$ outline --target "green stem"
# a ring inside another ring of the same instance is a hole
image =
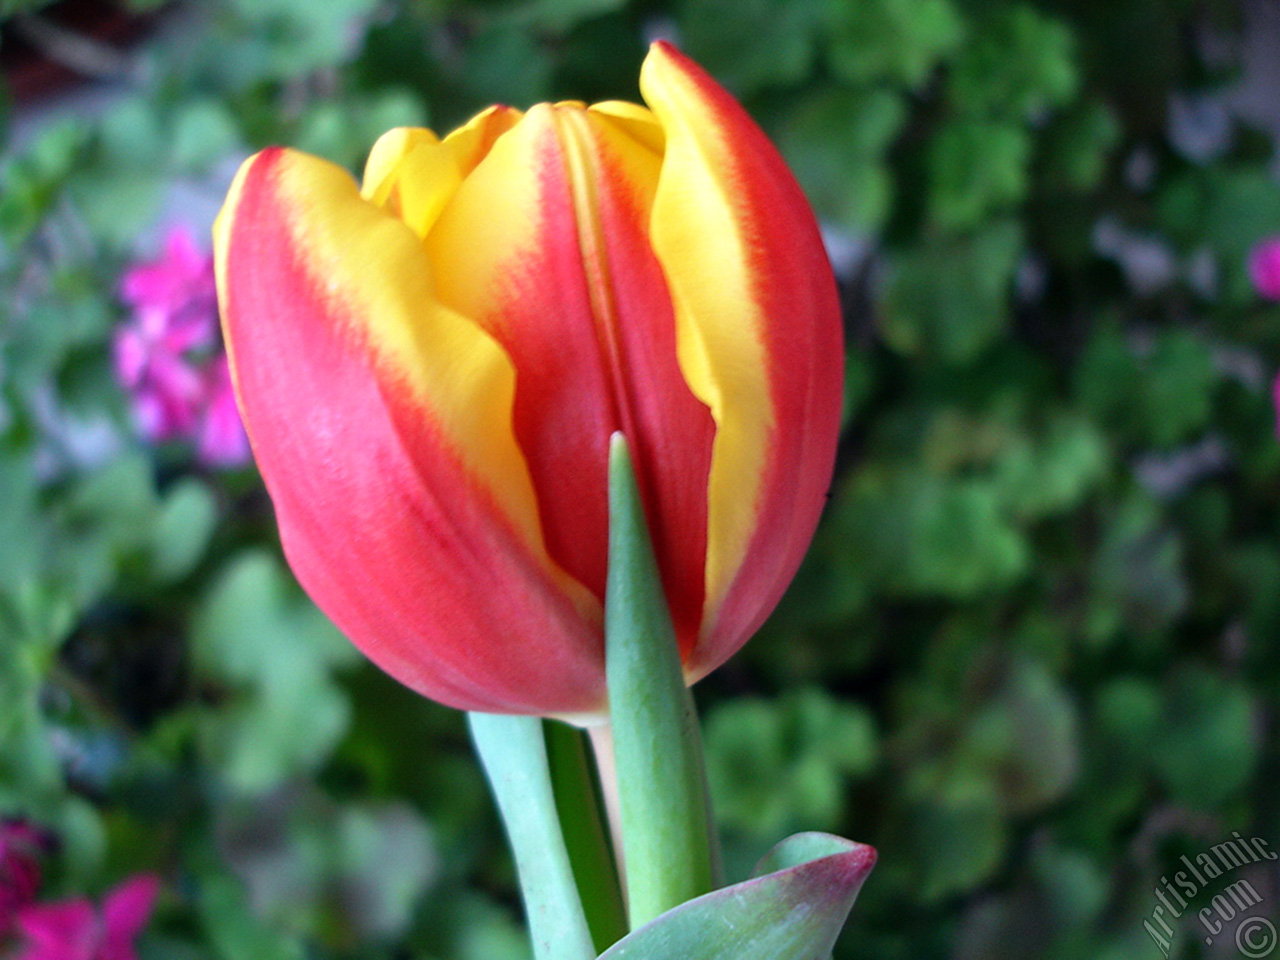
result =
[[[603,807],[600,784],[584,743],[584,732],[559,722],[547,720],[544,724],[552,783],[565,842],[596,951],[601,953],[628,933],[626,911],[619,883],[618,872]]]
[[[616,764],[630,921],[633,929],[676,906],[714,889],[717,858],[713,845],[701,741],[692,699],[685,685],[676,638],[653,552],[644,512],[625,438],[616,433],[611,444],[609,559],[605,607],[606,667]]]
[[[542,722],[539,718],[473,713],[468,715],[471,732],[507,830],[519,877],[536,960],[593,960],[596,954],[561,827],[551,778]]]

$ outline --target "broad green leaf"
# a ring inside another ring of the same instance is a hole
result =
[[[218,960],[301,960],[306,955],[301,942],[270,929],[257,918],[250,907],[239,884],[229,876],[216,871],[212,863],[206,863],[200,874],[199,895],[194,898],[205,933]]]
[[[784,840],[765,857],[752,880],[710,893],[674,908],[628,936],[602,955],[600,960],[821,960],[829,955],[855,899],[875,862],[876,852],[870,847],[826,834],[805,833]]]
[[[892,593],[923,596],[938,595],[965,599],[1011,583],[1023,575],[1032,556],[1024,533],[1005,508],[994,485],[977,477],[943,478],[925,470],[879,466],[868,468],[856,474],[839,498],[835,520],[846,544],[856,544],[858,549],[846,549],[841,557],[849,576],[877,583]]]
[[[1082,192],[1094,189],[1101,180],[1112,152],[1121,137],[1122,130],[1115,112],[1102,102],[1092,100],[1076,106],[1051,125],[1039,149],[1043,164],[1042,177],[1049,188]]]
[[[1005,810],[1023,814],[1033,813],[1060,799],[1070,789],[1079,768],[1079,720],[1073,699],[1043,667],[1030,663],[1016,665],[1004,686],[971,721],[959,750],[965,761],[990,772],[994,782],[998,783]]]

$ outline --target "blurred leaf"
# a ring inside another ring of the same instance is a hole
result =
[[[1146,342],[1138,338],[1127,339],[1116,326],[1102,325],[1086,345],[1075,372],[1080,401],[1091,414],[1121,434],[1130,443],[1165,447],[1190,439],[1207,426],[1212,413],[1214,393],[1220,384],[1211,349],[1199,334],[1187,329],[1159,333]]]
[[[952,0],[826,0],[830,25],[828,60],[834,72],[845,80],[856,83],[887,81],[917,87],[925,82],[937,63],[958,47],[965,35],[964,23]]]
[[[1074,64],[1073,36],[1066,26],[1049,18],[1028,4],[992,5],[973,25],[970,42],[960,48],[948,76],[948,91],[956,107],[962,111],[983,113],[1015,120],[1035,119],[1046,111],[1064,104],[1074,96],[1078,81]]]
[[[894,188],[884,156],[905,120],[906,110],[900,98],[886,91],[853,92],[829,88],[800,102],[783,130],[779,144],[819,216],[849,229],[877,231],[889,214]]]
[[[153,528],[151,548],[151,561],[153,570],[158,579],[168,581],[180,579],[192,571],[204,555],[217,523],[217,507],[212,493],[206,485],[189,477],[177,483],[166,495]]]
[[[311,111],[296,134],[295,148],[324,157],[350,169],[360,169],[375,141],[386,131],[398,126],[424,126],[427,118],[419,100],[405,91],[391,88],[369,97],[347,100],[334,100],[318,105]]]
[[[1030,136],[1020,125],[957,116],[945,124],[932,142],[929,158],[930,196],[930,218],[943,231],[960,231],[979,226],[989,215],[1018,202],[1025,196],[1028,182],[1027,168],[1031,150]]]
[[[306,955],[301,943],[267,928],[252,914],[238,885],[229,877],[210,871],[203,871],[200,882],[200,895],[195,898],[206,933],[220,960],[301,960]]]
[[[349,915],[362,937],[384,940],[400,937],[409,925],[418,902],[438,871],[437,857],[430,829],[411,809],[403,805],[393,805],[380,809],[347,807],[338,823],[336,835],[338,873],[341,893]]]
[[[1188,602],[1188,586],[1182,567],[1183,556],[1182,545],[1176,533],[1164,525],[1154,504],[1141,496],[1134,496],[1119,505],[1108,521],[1090,571],[1092,592],[1087,632],[1094,641],[1106,640],[1123,627],[1148,633],[1161,629],[1182,613]]]
[[[497,22],[531,33],[545,31],[561,34],[583,21],[611,13],[625,6],[626,0],[514,0],[514,2],[486,4],[486,13],[491,14]]]
[[[909,775],[907,788],[910,802],[905,811],[909,824],[911,857],[918,875],[915,892],[925,903],[972,890],[991,876],[1000,864],[1008,839],[1007,827],[996,789],[989,779],[969,772],[942,775],[934,768],[920,768]]]
[[[1108,161],[1121,136],[1121,128],[1117,115],[1105,105],[1096,101],[1088,101],[1066,113],[1050,127],[1040,148],[1044,180],[1050,189],[1084,192],[1097,187],[1105,172]]]
[[[553,65],[537,34],[522,25],[499,22],[479,32],[471,41],[469,55],[463,65],[465,69],[458,78],[478,103],[510,103],[526,106],[549,97]]]
[[[263,65],[267,74],[282,78],[298,77],[314,70],[339,64],[353,56],[367,19],[375,8],[375,0],[334,0],[321,4],[303,0],[230,0],[232,7],[259,41],[265,41]]]
[[[1248,783],[1257,766],[1258,744],[1258,716],[1253,697],[1240,685],[1203,670],[1186,670],[1175,678],[1166,703],[1160,736],[1153,745],[1152,760],[1157,774],[1175,800],[1196,809],[1211,810],[1228,800]]]
[[[875,726],[869,714],[854,705],[838,702],[819,688],[808,687],[792,691],[779,700],[739,699],[721,705],[708,718],[706,727],[708,776],[716,810],[721,823],[764,839],[773,837],[799,823],[819,829],[834,829],[839,822],[847,779],[867,774],[876,762],[878,750]]]
[[[295,774],[311,770],[326,757],[347,728],[350,704],[331,678],[331,671],[358,658],[358,654],[323,615],[302,597],[274,559],[262,552],[246,552],[233,560],[204,601],[192,627],[192,652],[199,670],[212,680],[222,681],[238,692],[236,703],[207,713],[202,722],[201,737],[208,756],[236,790],[252,793],[268,790]]]
[[[1109,464],[1104,438],[1089,420],[1070,415],[1051,419],[1037,434],[1033,444],[1026,436],[1020,436],[1001,452],[995,466],[995,480],[1011,510],[1022,517],[1035,518],[1060,512],[1074,507],[1105,478]]]
[[[1007,319],[1007,294],[1022,246],[1022,233],[1015,222],[1000,221],[966,237],[942,241],[927,241],[890,257],[878,317],[881,333],[890,346],[904,354],[960,363],[972,360],[1003,332]]]
[[[747,95],[769,86],[794,84],[806,77],[810,71],[823,14],[823,0],[682,0],[677,12],[681,35],[690,55],[738,95]],[[760,42],[763,36],[768,36],[768,43]]]
[[[168,138],[167,150],[175,167],[179,170],[201,172],[243,149],[235,119],[224,104],[212,98],[199,98],[184,103],[175,120]]]
[[[1007,811],[1018,814],[1032,813],[1060,799],[1072,784],[1078,769],[1078,716],[1070,696],[1046,670],[1033,664],[1021,664],[1014,669],[1005,686],[970,723],[961,750],[970,762],[989,771],[999,788]]]
[[[1028,544],[1005,511],[996,491],[990,484],[972,480],[948,480],[917,470],[866,469],[857,473],[838,500],[836,523],[840,526],[853,575],[879,584],[886,591],[903,595],[967,597],[1005,585],[1022,576],[1029,561]]]

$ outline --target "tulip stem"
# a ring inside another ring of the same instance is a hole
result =
[[[472,736],[507,830],[520,882],[536,960],[594,960],[596,953],[561,824],[554,791],[542,721],[536,717],[470,713],[468,718]]]
[[[713,890],[717,867],[700,736],[693,702],[685,684],[675,633],[655,559],[643,507],[625,438],[616,433],[611,441],[609,558],[605,604],[606,665],[630,920],[633,930],[680,904]]]
[[[589,929],[597,952],[602,953],[628,933],[627,918],[602,790],[603,785],[587,751],[584,732],[563,723],[547,720],[544,724],[551,777],[562,831]]]

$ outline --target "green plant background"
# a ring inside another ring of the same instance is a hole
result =
[[[1207,156],[1170,133],[1170,101],[1217,104],[1242,74],[1237,42],[1260,25],[1229,0],[474,0],[214,0],[156,8],[119,74],[98,79],[96,108],[6,102],[0,224],[0,813],[33,817],[61,838],[48,864],[47,896],[97,893],[133,870],[159,870],[167,889],[143,946],[144,958],[514,960],[527,957],[509,858],[460,716],[410,695],[367,665],[302,595],[281,560],[268,503],[254,472],[204,472],[183,449],[149,449],[133,439],[108,356],[119,272],[177,218],[206,227],[238,159],[267,143],[287,142],[355,167],[382,129],[408,123],[448,129],[491,101],[632,98],[647,38],[671,35],[737,94],[783,148],[838,250],[849,335],[847,422],[833,497],[809,559],[776,616],[740,656],[697,689],[732,877],[789,830],[826,829],[875,844],[882,856],[835,954],[838,960],[1128,960],[1157,953],[1141,924],[1156,904],[1152,888],[1174,862],[1238,831],[1280,844],[1276,712],[1280,681],[1280,465],[1269,381],[1280,359],[1280,309],[1256,299],[1243,264],[1251,245],[1280,228],[1273,136],[1232,116]],[[21,22],[58,16],[57,6],[7,1],[3,56]],[[1180,956],[1217,956],[1188,923]]]

